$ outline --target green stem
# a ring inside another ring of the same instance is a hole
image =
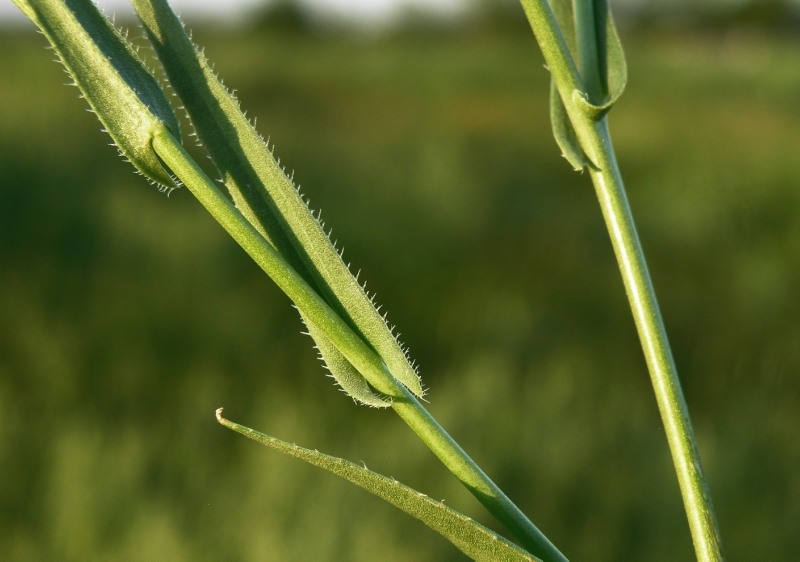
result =
[[[694,433],[655,293],[629,205],[609,134],[606,119],[602,118],[593,128],[594,148],[590,157],[597,166],[590,172],[616,255],[650,375],[674,464],[698,561],[722,561],[721,544],[713,507],[703,471]]]
[[[552,10],[546,0],[520,0],[534,33],[554,82],[565,104],[574,91],[582,91],[582,81],[577,67],[570,53],[565,37],[561,32]]]
[[[545,561],[566,561],[567,559],[527,517],[480,468],[406,388],[407,400],[395,400],[392,406],[395,411],[441,461],[484,506],[496,519],[504,525],[528,552]]]
[[[391,376],[380,358],[353,331],[236,209],[233,204],[214,184],[185,151],[178,141],[166,130],[153,137],[153,147],[156,153],[198,200],[305,315],[326,334],[342,353],[377,390],[391,397],[393,409],[441,461],[490,512],[519,540],[521,545],[532,554],[546,561],[566,561],[565,557],[479,467],[418,401],[411,391]]]
[[[603,94],[601,87],[601,69],[599,59],[597,29],[595,24],[596,18],[594,0],[573,0],[573,5],[576,33],[576,38],[578,57],[578,65],[583,84],[591,102],[597,104],[601,103]]]
[[[581,78],[547,0],[520,0],[523,6],[581,146],[591,163],[589,169],[619,266],[648,368],[673,461],[697,557],[701,561],[722,561],[721,545],[715,516],[689,415],[658,304],[625,191],[605,117],[598,117],[597,112],[591,113],[587,105],[578,103],[585,94],[579,87]],[[587,20],[592,14],[586,10],[593,0],[576,0],[576,4],[582,4],[577,32],[581,33],[588,25]]]

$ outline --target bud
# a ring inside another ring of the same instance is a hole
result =
[[[90,0],[13,0],[26,16],[36,24],[46,37],[119,150],[143,175],[167,188],[174,187],[174,182],[151,147],[153,135],[165,128],[179,138],[179,126],[174,113],[158,82],[149,71],[130,45],[98,10]]]

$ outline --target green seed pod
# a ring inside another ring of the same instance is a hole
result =
[[[179,137],[178,121],[161,87],[129,44],[89,0],[13,0],[23,13],[37,25],[46,37],[120,151],[143,175],[167,188],[176,186],[170,175],[165,169],[150,145],[154,134],[165,127],[173,134]]]

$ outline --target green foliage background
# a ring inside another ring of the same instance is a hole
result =
[[[393,414],[356,407],[325,378],[294,310],[186,191],[160,195],[121,162],[43,47],[44,41],[28,31],[0,34],[0,505],[0,543],[8,560],[458,560],[449,543],[360,490],[233,435],[215,424],[214,409],[224,405],[229,418],[302,445],[368,464],[490,524],[488,517]],[[195,35],[300,183],[400,330],[422,368],[432,412],[559,547],[573,560],[679,560],[692,558],[691,544],[658,415],[621,284],[591,186],[559,157],[548,126],[547,79],[535,42],[522,24],[519,29],[476,27],[452,33],[404,33],[375,38],[255,32],[240,37],[197,30]],[[800,547],[800,379],[800,244],[800,112],[800,69],[797,40],[750,33],[623,32],[632,77],[628,91],[611,116],[612,130],[699,439],[727,553],[732,560],[789,560]]]

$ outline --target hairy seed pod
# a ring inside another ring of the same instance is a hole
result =
[[[174,182],[151,147],[151,141],[155,133],[166,127],[174,136],[179,136],[178,120],[160,86],[130,45],[98,10],[90,0],[13,0],[26,16],[36,24],[46,37],[119,150],[140,172],[153,181],[165,187],[174,187]]]

